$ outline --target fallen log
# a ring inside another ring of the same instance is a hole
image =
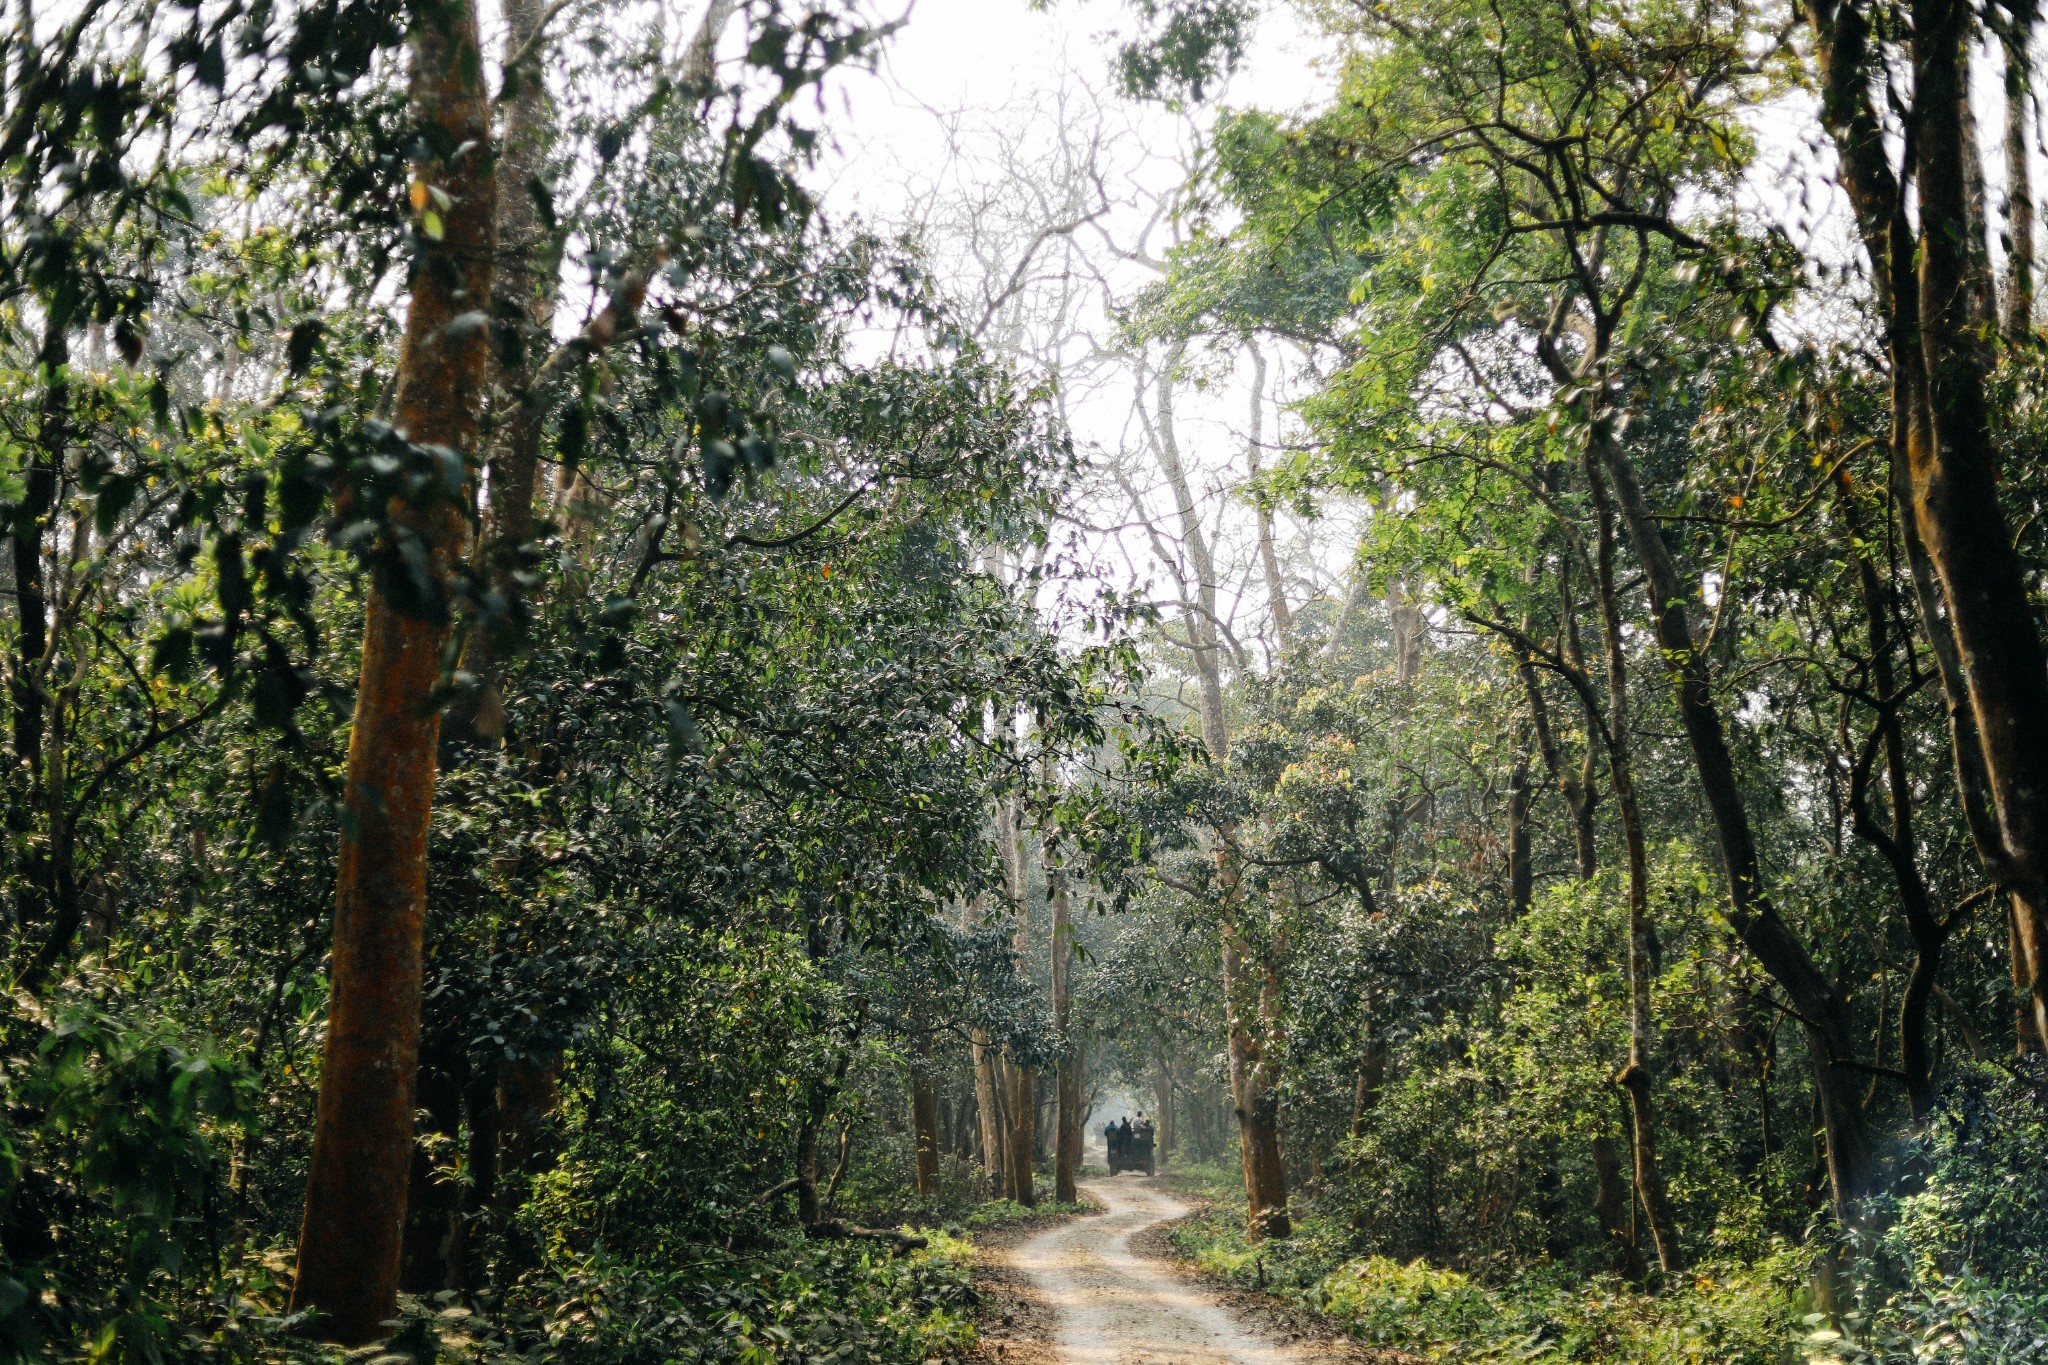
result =
[[[836,1219],[822,1219],[805,1226],[806,1235],[815,1240],[873,1240],[891,1244],[895,1255],[904,1255],[912,1250],[926,1248],[929,1244],[928,1239],[920,1235],[903,1233],[895,1230],[870,1228]]]

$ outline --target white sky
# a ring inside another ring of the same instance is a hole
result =
[[[845,94],[860,143],[869,151],[886,145],[908,163],[942,150],[930,111],[963,108],[1003,108],[1029,97],[1064,65],[1106,85],[1120,35],[1132,28],[1125,0],[1059,0],[1037,11],[1025,0],[914,0],[907,23],[889,45],[877,77],[848,81]],[[1313,69],[1313,49],[1290,14],[1281,10],[1262,18],[1247,64],[1222,91],[1223,103],[1278,110],[1309,108],[1327,94],[1331,84]],[[855,176],[833,185],[832,197],[843,204],[874,212],[890,201],[889,182]],[[861,149],[850,149],[855,170],[871,164]],[[1167,137],[1171,121],[1163,112],[1151,121]]]
[[[1010,328],[992,326],[987,340],[1001,348],[1006,338],[1037,367],[1060,366],[1065,413],[1078,446],[1106,465],[1123,456],[1170,551],[1177,545],[1171,500],[1162,493],[1135,414],[1131,366],[1102,358],[1115,339],[1104,301],[1128,296],[1157,276],[1151,266],[1119,255],[1137,248],[1152,256],[1171,243],[1173,229],[1153,212],[1184,181],[1183,156],[1213,115],[1215,104],[1186,116],[1114,96],[1112,63],[1130,19],[1124,0],[1061,0],[1036,11],[1024,0],[917,0],[874,75],[852,75],[837,83],[827,124],[838,141],[815,178],[826,214],[886,226],[925,223],[943,288],[970,301],[1001,289],[1032,230],[1059,216],[1042,200],[1053,187],[1031,172],[1100,137],[1092,157],[1111,208],[1085,230],[1040,251]],[[1252,650],[1267,621],[1250,516],[1242,497],[1252,374],[1249,358],[1231,353],[1209,363],[1203,385],[1179,393],[1177,431],[1204,520],[1215,532],[1225,617]],[[1313,44],[1291,14],[1280,10],[1262,20],[1245,65],[1215,97],[1219,104],[1293,112],[1327,100],[1333,81],[1315,68]],[[1149,535],[1131,519],[1123,490],[1106,477],[1077,495],[1072,551],[1124,590],[1150,582],[1162,606],[1170,599]],[[1348,517],[1307,524],[1282,516],[1279,533],[1294,605],[1339,581],[1355,541]],[[1261,437],[1269,467],[1282,441],[1275,419],[1283,402],[1303,389],[1297,357],[1271,349]],[[1077,270],[1095,277],[1078,288],[1071,282]],[[1062,105],[1070,133],[1060,136]]]

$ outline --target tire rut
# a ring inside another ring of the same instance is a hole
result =
[[[1008,1252],[1009,1261],[1053,1308],[1052,1343],[1058,1365],[1305,1365],[1330,1357],[1276,1344],[1252,1329],[1211,1294],[1131,1246],[1133,1236],[1187,1214],[1189,1207],[1146,1179],[1088,1181],[1081,1187],[1107,1210],[1102,1215],[1062,1224],[1024,1241]]]

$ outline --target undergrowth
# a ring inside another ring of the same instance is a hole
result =
[[[1303,1200],[1296,1205],[1295,1236],[1285,1241],[1247,1242],[1241,1191],[1227,1169],[1182,1169],[1173,1183],[1213,1205],[1173,1229],[1174,1246],[1204,1273],[1329,1314],[1362,1340],[1444,1362],[1588,1362],[1592,1365],[2034,1365],[2048,1361],[2048,1101],[2048,1065],[2031,1061],[2008,1069],[1986,1066],[1963,1073],[1946,1091],[1938,1112],[1904,1152],[1898,1184],[1874,1203],[1865,1232],[1828,1256],[1829,1242],[1773,1239],[1747,1257],[1704,1258],[1655,1292],[1609,1277],[1540,1262],[1484,1279],[1426,1261],[1372,1254],[1352,1227]],[[1824,1260],[1834,1262],[1835,1306],[1826,1313],[1816,1290]]]
[[[841,1362],[904,1365],[959,1357],[973,1342],[970,1243],[942,1232],[929,1232],[929,1246],[900,1256],[878,1243],[798,1243],[761,1254],[712,1256],[663,1268],[593,1256],[558,1262],[521,1279],[502,1296],[478,1295],[476,1308],[456,1304],[452,1294],[403,1299],[391,1336],[372,1350],[347,1353],[346,1360],[374,1359],[380,1365],[811,1365]],[[334,1365],[345,1358],[335,1349],[300,1340],[276,1304],[245,1296],[209,1335],[179,1342],[160,1357],[272,1365]]]
[[[1492,1285],[1418,1259],[1405,1264],[1385,1256],[1350,1256],[1348,1229],[1312,1213],[1298,1219],[1296,1237],[1284,1242],[1247,1243],[1240,1204],[1224,1204],[1175,1226],[1174,1246],[1207,1274],[1268,1293],[1335,1318],[1360,1340],[1441,1361],[1577,1361],[1635,1365],[1780,1365],[1802,1333],[1804,1258],[1789,1246],[1756,1263],[1702,1265],[1664,1294],[1653,1296],[1613,1279],[1539,1268]]]

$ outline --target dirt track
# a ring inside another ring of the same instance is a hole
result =
[[[1250,1330],[1212,1295],[1131,1247],[1132,1236],[1187,1213],[1187,1206],[1147,1179],[1127,1177],[1086,1182],[1081,1188],[1106,1208],[1104,1215],[1075,1220],[1042,1232],[1009,1250],[1008,1259],[1053,1310],[1052,1343],[1058,1365],[1303,1365],[1324,1357],[1277,1345]]]

